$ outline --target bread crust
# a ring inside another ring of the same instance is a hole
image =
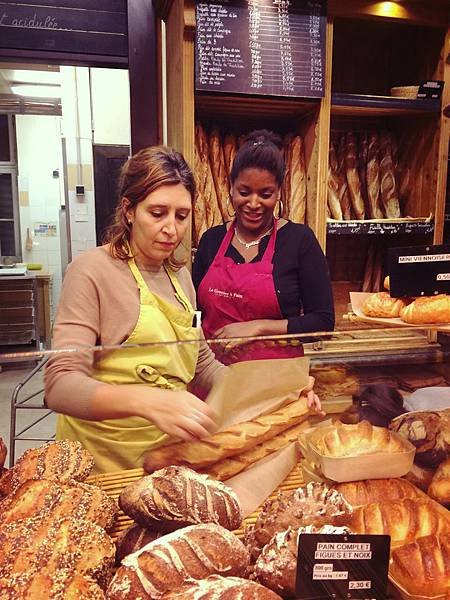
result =
[[[410,304],[404,307],[400,313],[400,318],[405,322],[411,324],[425,324],[450,323],[450,296],[440,294],[432,297],[423,297],[417,298]]]
[[[408,305],[409,300],[402,298],[392,298],[387,290],[381,292],[373,293],[364,301],[362,308],[363,312],[366,316],[384,318],[398,318],[402,309]]]
[[[197,581],[182,587],[178,590],[165,594],[162,600],[275,600],[282,598],[272,591],[254,581],[236,577],[226,577],[214,575],[205,579]]]
[[[356,507],[378,502],[397,500],[402,500],[408,498],[421,498],[421,492],[406,480],[398,478],[389,478],[387,479],[381,479],[367,480],[339,483],[333,487],[340,492],[345,499],[352,507]]]

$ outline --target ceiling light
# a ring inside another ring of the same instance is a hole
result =
[[[39,98],[59,98],[61,95],[61,90],[60,86],[41,85],[23,84],[12,85],[11,88],[12,92],[18,95]]]

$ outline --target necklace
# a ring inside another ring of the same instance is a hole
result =
[[[258,238],[257,239],[250,242],[246,242],[239,238],[236,227],[234,227],[234,233],[237,240],[240,244],[244,246],[247,250],[252,247],[258,245],[262,238],[268,235],[272,232],[273,228],[273,224],[269,230],[268,230],[262,235]]]

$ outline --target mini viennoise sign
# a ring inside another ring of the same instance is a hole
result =
[[[196,0],[196,90],[317,98],[324,97],[325,36],[326,20],[326,0]]]
[[[437,246],[421,246],[394,248],[389,249],[388,254],[390,282],[390,293],[392,297],[406,297],[431,296],[441,293],[450,294],[450,245],[441,245]]]
[[[338,600],[385,600],[386,593],[390,546],[390,536],[383,535],[323,534],[300,534],[299,538],[296,589],[296,597],[305,600],[327,600],[331,598]]]

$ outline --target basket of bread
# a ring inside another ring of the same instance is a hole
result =
[[[309,449],[309,456],[326,479],[340,482],[391,477],[400,477],[409,472],[414,460],[415,448],[411,443],[395,433],[385,428],[375,426],[365,420],[355,424],[344,424],[339,421],[329,426],[316,428],[307,437]]]

